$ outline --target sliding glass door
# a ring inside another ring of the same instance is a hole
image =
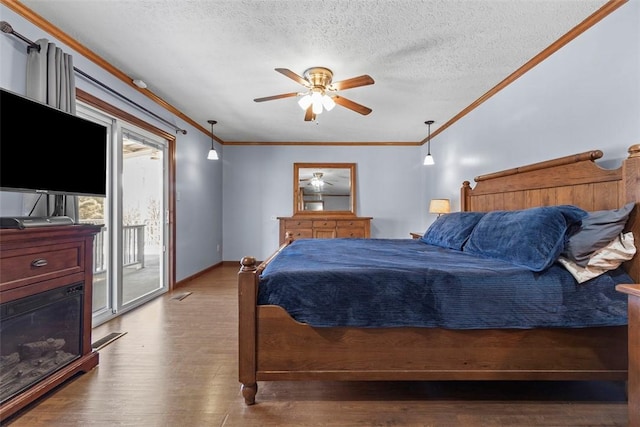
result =
[[[122,131],[122,219],[121,245],[122,303],[125,307],[134,304],[138,301],[163,289],[167,282],[164,277],[165,229],[164,215],[166,198],[164,192],[167,187],[164,171],[164,163],[166,147],[160,140],[155,141],[148,136],[143,135],[130,127],[123,126]]]
[[[108,116],[83,105],[79,105],[77,114],[103,124],[109,128],[108,193],[106,198],[80,198],[80,222],[103,224],[102,232],[96,237],[94,251],[93,324],[96,326],[167,291],[168,287],[167,249],[168,233],[167,208],[168,192],[167,141],[136,126]]]

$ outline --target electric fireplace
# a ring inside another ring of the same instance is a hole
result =
[[[52,392],[60,385],[80,373],[90,371],[98,364],[99,354],[91,348],[92,311],[93,243],[95,235],[100,232],[101,226],[85,225],[54,225],[21,229],[0,229],[0,423],[24,410],[32,403]]]
[[[80,357],[81,349],[84,283],[79,283],[50,290],[12,301],[0,304],[0,403],[3,403],[23,391]]]

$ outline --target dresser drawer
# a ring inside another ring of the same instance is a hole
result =
[[[336,226],[336,221],[332,220],[314,220],[313,223],[313,228],[335,228]]]
[[[336,235],[339,238],[365,238],[365,232],[363,227],[338,227]]]
[[[295,228],[287,230],[291,235],[294,240],[298,239],[307,238],[312,238],[313,236],[313,231],[311,228],[305,229],[296,229]]]
[[[340,227],[351,228],[357,228],[364,229],[365,227],[365,222],[360,220],[341,220],[337,222],[337,227],[342,228]]]
[[[313,226],[313,221],[309,220],[286,220],[288,221],[284,221],[284,226],[287,231],[290,231],[294,229],[311,229]]]
[[[0,285],[5,289],[17,286],[21,286],[31,283],[77,273],[84,271],[84,244],[80,242],[70,242],[52,246],[39,246],[21,249],[3,251],[0,260]]]

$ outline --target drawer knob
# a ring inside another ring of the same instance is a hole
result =
[[[43,267],[49,264],[47,260],[42,258],[39,258],[32,261],[31,264],[34,267]]]

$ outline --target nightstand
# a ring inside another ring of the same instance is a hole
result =
[[[628,295],[628,378],[627,387],[629,420],[628,426],[636,426],[640,425],[640,326],[640,285],[620,284],[616,286],[616,290]]]
[[[412,239],[417,240],[415,239],[419,239],[424,235],[421,233],[410,232],[410,235]]]

